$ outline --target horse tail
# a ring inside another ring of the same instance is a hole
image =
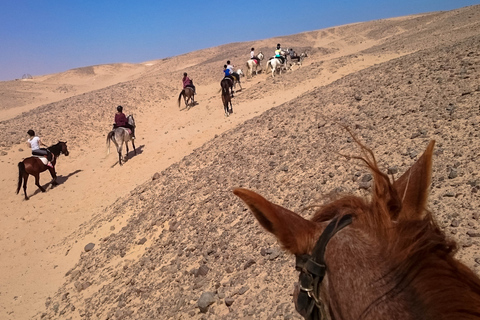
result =
[[[18,194],[21,187],[22,187],[23,177],[23,176],[25,172],[25,164],[23,162],[19,162],[18,164],[19,172],[19,176],[18,183],[17,187],[16,194]]]
[[[110,152],[110,141],[114,135],[114,130],[110,131],[107,135],[107,139],[106,141],[108,150],[107,153],[108,155]]]
[[[179,95],[178,100],[178,106],[180,109],[180,103],[182,95],[185,95],[185,89],[183,89]]]

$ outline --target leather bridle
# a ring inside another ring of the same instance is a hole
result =
[[[330,239],[340,230],[352,223],[352,215],[346,215],[339,218],[334,218],[327,226],[316,243],[311,255],[296,255],[296,270],[300,272],[299,279],[299,284],[300,290],[297,297],[296,310],[307,320],[317,320],[326,319],[325,309],[320,298],[320,287],[326,272],[327,267],[325,261],[325,253],[326,247]]]

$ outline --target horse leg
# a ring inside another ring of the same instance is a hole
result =
[[[50,173],[52,178],[51,185],[53,186],[57,186],[58,184],[56,180],[57,178],[56,173],[54,168],[49,167],[48,169]]]
[[[27,173],[23,173],[23,188],[24,192],[25,200],[29,200],[29,197],[28,197],[26,192],[27,188],[27,183],[29,174]]]
[[[230,103],[230,112],[229,110],[230,114],[233,114],[233,107],[231,101],[231,99],[229,103]]]
[[[131,140],[134,152],[135,156],[136,154],[136,150],[134,142],[134,140]]]
[[[126,148],[126,157],[124,158],[128,159],[129,148],[128,147],[128,141],[125,142]]]
[[[124,165],[122,163],[122,151],[123,143],[122,141],[120,145],[117,145],[117,150],[119,157],[119,164],[120,166]]]
[[[34,174],[35,180],[35,184],[42,192],[46,192],[46,190],[40,185],[39,180],[39,174],[38,172],[35,176]]]

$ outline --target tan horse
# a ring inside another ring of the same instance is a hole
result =
[[[262,70],[260,62],[258,64],[252,59],[251,59],[247,61],[246,65],[247,67],[247,71],[246,76],[250,78],[253,77],[253,71],[255,71],[255,75],[259,74],[258,73],[257,69],[260,68],[260,70]],[[260,52],[257,56],[260,61],[264,60],[264,56],[262,52]]]
[[[195,105],[194,96],[195,95],[194,92],[193,88],[189,87],[185,87],[185,89],[183,89],[179,95],[178,100],[178,106],[180,109],[180,102],[182,95],[184,98],[185,106],[187,109],[187,111],[190,107]]]
[[[295,213],[270,202],[254,192],[244,189],[235,189],[234,193],[244,201],[264,228],[275,235],[285,249],[297,256],[296,268],[300,273],[300,284],[295,293],[297,311],[308,319],[351,319],[480,319],[480,279],[466,266],[454,258],[456,243],[446,237],[435,221],[430,211],[426,209],[430,183],[434,140],[430,143],[421,158],[397,180],[392,182],[386,174],[380,171],[372,152],[357,141],[361,147],[363,156],[354,158],[364,161],[374,176],[373,192],[368,199],[351,195],[342,197],[323,205],[309,221]]]

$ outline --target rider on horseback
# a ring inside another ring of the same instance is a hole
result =
[[[256,56],[254,52],[254,48],[252,46],[250,55],[252,60],[254,60],[256,64],[259,64],[260,63],[260,59]]]
[[[275,51],[275,58],[279,59],[283,65],[285,62],[285,58],[286,57],[282,56],[283,49],[282,51],[280,44],[277,44],[277,47]]]
[[[240,79],[240,77],[238,73],[234,72],[234,67],[228,59],[226,68],[230,70],[231,79],[234,81],[239,81]]]
[[[194,93],[195,94],[196,94],[196,90],[194,85],[193,84],[193,80],[192,80],[188,77],[186,71],[183,75],[182,84],[183,82],[183,89],[185,89],[187,87],[191,87],[193,89]]]
[[[224,65],[224,74],[225,74],[224,78],[226,78],[230,80],[232,84],[230,87],[231,89],[231,95],[233,98],[233,88],[234,78],[233,80],[231,69],[229,69],[227,65]],[[227,61],[227,63],[229,62],[231,61]]]
[[[134,139],[135,139],[135,130],[134,132],[135,127],[128,123],[128,122],[127,118],[123,112],[123,108],[122,106],[118,106],[117,108],[117,112],[115,115],[115,122],[113,128],[114,129],[118,127],[122,127],[127,128],[131,130],[131,138]]]
[[[53,160],[53,156],[51,152],[46,148],[40,148],[40,146],[43,146],[48,147],[41,140],[38,136],[36,136],[34,131],[30,129],[27,133],[30,137],[27,141],[27,145],[31,148],[32,152],[32,155],[36,156],[45,157],[48,161],[47,166],[53,168],[51,161]]]

